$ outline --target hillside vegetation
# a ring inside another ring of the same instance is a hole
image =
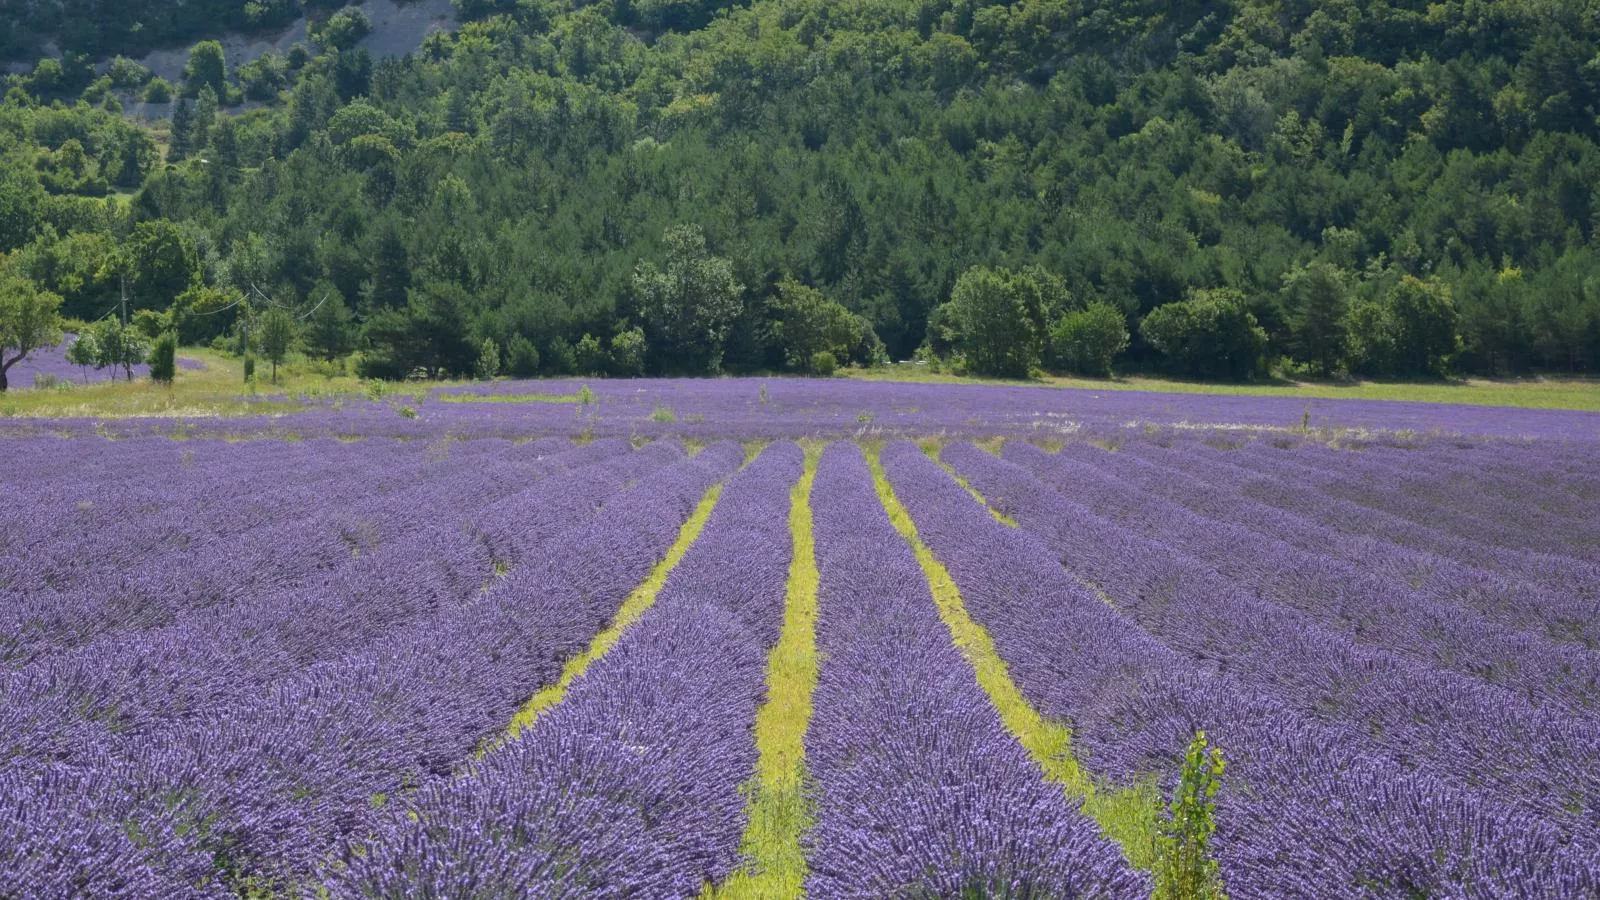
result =
[[[1346,2],[1031,0],[1002,4],[932,0],[757,0],[746,7],[691,0],[614,0],[575,7],[549,0],[456,0],[465,23],[456,34],[433,34],[412,57],[376,63],[357,49],[363,14],[311,6],[313,47],[234,68],[206,43],[191,58],[170,130],[152,134],[122,120],[121,100],[168,89],[122,58],[102,72],[72,53],[12,79],[0,115],[0,265],[8,283],[60,295],[68,317],[101,318],[126,287],[147,328],[238,350],[244,318],[285,307],[309,351],[335,358],[353,349],[369,375],[788,370],[824,371],[921,354],[955,370],[1010,376],[1046,369],[1098,375],[1115,368],[1234,380],[1275,372],[1387,376],[1593,372],[1600,368],[1600,54],[1600,3],[1517,0]],[[13,55],[46,32],[67,49],[102,55],[301,14],[303,3],[120,4],[116,16],[88,15],[74,1],[2,3]]]

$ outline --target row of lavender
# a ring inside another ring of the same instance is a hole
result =
[[[691,895],[736,867],[766,656],[778,637],[790,550],[787,496],[801,469],[798,448],[776,444],[733,480],[657,603],[526,737],[468,766],[473,751],[592,637],[668,548],[697,500],[739,465],[739,447],[715,444],[691,458],[671,443],[397,444],[88,444],[69,462],[44,439],[8,445],[19,464],[0,476],[0,490],[32,519],[0,534],[6,591],[16,594],[0,676],[0,880],[39,895],[195,896],[325,890],[341,895]],[[1005,528],[912,444],[891,445],[882,458],[895,489],[1033,704],[1073,725],[1083,760],[1107,780],[1171,779],[1187,738],[1204,727],[1231,759],[1217,833],[1224,878],[1236,895],[1586,896],[1598,891],[1594,695],[1592,580],[1585,550],[1597,488],[1576,448],[1434,443],[1425,451],[1224,450],[1139,442],[1116,454],[1076,444],[1055,455],[1015,443],[998,459],[961,444],[942,458],[1023,528]],[[1134,896],[1148,889],[1004,732],[936,614],[915,560],[882,512],[858,449],[838,444],[825,452],[814,488],[822,669],[806,751],[818,821],[806,841],[815,896],[980,893]],[[116,561],[114,577],[78,563],[70,548],[88,543]],[[1495,529],[1498,506],[1513,505],[1518,529]],[[277,484],[253,476],[256,467],[277,467]],[[1522,533],[1561,524],[1560,537]]]
[[[373,524],[374,543],[312,565],[297,578],[229,595],[125,594],[118,599],[144,627],[111,628],[67,648],[44,643],[0,685],[6,740],[0,766],[0,883],[28,885],[30,896],[114,895],[183,897],[302,884],[383,797],[431,773],[451,770],[510,717],[530,685],[548,680],[562,659],[581,647],[662,554],[701,493],[735,466],[743,453],[733,445],[709,448],[690,460],[666,443],[631,453],[625,444],[600,442],[576,449],[564,442],[559,453],[502,445],[504,459],[438,460],[439,478],[402,491]],[[178,555],[155,552],[138,561],[164,587],[201,571]],[[264,526],[259,540],[315,539],[327,525],[314,517]],[[243,551],[255,528],[201,542]],[[477,510],[467,521],[427,519],[458,507]]]
[[[1071,722],[1091,767],[1115,781],[1174,771],[1188,735],[1205,728],[1232,760],[1219,814],[1218,842],[1225,881],[1239,895],[1317,896],[1407,892],[1493,896],[1587,896],[1597,890],[1595,765],[1600,755],[1592,706],[1594,661],[1589,652],[1476,615],[1463,581],[1381,539],[1331,530],[1311,513],[1270,515],[1249,498],[1196,487],[1183,472],[1151,471],[1150,458],[1203,457],[1219,481],[1228,464],[1220,451],[1139,446],[1126,455],[1072,446],[1057,457],[1023,445],[1007,445],[1004,461],[959,444],[945,449],[943,459],[1023,529],[1001,526],[912,446],[886,452],[886,466],[932,546],[951,567],[974,613],[990,630],[1023,689],[1045,712]],[[1325,486],[1332,493],[1388,468],[1398,483],[1365,499],[1410,498],[1410,514],[1448,526],[1466,505],[1417,503],[1444,474],[1417,475],[1449,459],[1279,455],[1310,471],[1347,471]],[[1487,485],[1537,498],[1539,480],[1561,485],[1585,477],[1576,468],[1529,477],[1486,459]],[[1537,583],[1488,569],[1481,577],[1530,606],[1542,596]],[[1240,459],[1246,469],[1278,452],[1257,450]],[[1344,539],[1360,550],[1330,551]]]
[[[385,816],[368,838],[327,869],[327,886],[337,896],[692,896],[727,879],[737,863],[746,799],[740,787],[755,772],[756,750],[751,729],[763,691],[764,662],[778,638],[791,550],[786,498],[800,473],[801,453],[791,444],[776,444],[729,483],[700,538],[669,577],[654,606],[572,688],[567,698],[520,739],[488,755],[467,776],[436,778]],[[815,897],[949,896],[1145,897],[1150,888],[1010,739],[934,611],[925,579],[879,504],[861,451],[838,443],[823,454],[812,497],[819,576],[821,679],[805,751],[818,821],[805,840],[812,872],[807,889]]]

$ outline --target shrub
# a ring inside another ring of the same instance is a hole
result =
[[[362,11],[353,7],[340,10],[319,23],[314,23],[309,30],[311,41],[323,49],[343,51],[355,46],[359,41],[371,33],[372,25],[369,17]]]
[[[474,373],[479,380],[490,380],[499,372],[501,365],[501,358],[500,351],[496,343],[491,338],[485,338],[480,347],[478,356],[475,362]]]
[[[814,374],[824,377],[830,377],[835,374],[838,364],[835,356],[831,351],[823,350],[812,354],[809,363],[809,368]]]
[[[146,86],[144,92],[144,101],[150,103],[171,103],[173,90],[171,83],[162,77],[154,77]]]
[[[643,330],[638,327],[632,327],[616,334],[611,341],[611,362],[614,373],[621,376],[636,377],[644,374],[645,365],[646,340]]]
[[[154,343],[150,357],[150,376],[154,381],[165,384],[170,384],[175,380],[177,339],[173,332],[167,331],[161,334]]]
[[[521,378],[533,377],[537,372],[540,362],[540,354],[531,341],[518,334],[507,343],[505,365],[511,375]]]
[[[1213,798],[1220,788],[1225,765],[1220,750],[1208,747],[1207,735],[1202,731],[1197,733],[1188,746],[1179,781],[1162,828],[1163,836],[1162,849],[1155,866],[1156,886],[1152,900],[1221,900],[1225,898],[1216,861],[1210,855],[1210,839],[1215,830]]]
[[[571,374],[576,366],[576,356],[572,344],[563,338],[558,337],[552,339],[547,345],[542,357],[544,369],[550,374],[561,375]]]
[[[1249,378],[1261,370],[1268,337],[1246,305],[1243,296],[1233,289],[1195,291],[1186,300],[1157,307],[1144,318],[1140,326],[1141,333],[1152,347],[1166,356],[1170,367],[1176,374],[1200,377],[1240,379]]]
[[[574,352],[577,371],[581,374],[592,376],[601,374],[607,367],[606,355],[598,339],[591,334],[585,333],[577,344]]]
[[[1056,324],[1051,335],[1051,344],[1056,363],[1063,370],[1077,374],[1098,377],[1110,377],[1112,360],[1129,346],[1129,334],[1123,313],[1108,304],[1096,303],[1083,310],[1068,313]]]

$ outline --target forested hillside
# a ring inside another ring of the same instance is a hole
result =
[[[925,355],[974,371],[1143,369],[1206,377],[1250,377],[1268,372],[1381,375],[1600,371],[1600,1],[1472,0],[1153,2],[1149,0],[854,0],[756,0],[745,7],[693,0],[614,0],[575,7],[552,0],[456,0],[466,25],[432,37],[410,58],[375,63],[351,47],[365,22],[358,10],[312,9],[314,48],[234,68],[207,44],[193,55],[168,133],[125,123],[120,104],[170,89],[124,59],[98,68],[73,55],[12,78],[0,117],[0,273],[9,290],[60,294],[65,314],[92,321],[115,304],[123,283],[150,328],[176,327],[184,341],[236,340],[240,315],[288,307],[309,350],[332,358],[355,348],[370,375],[812,369]],[[14,45],[43,33],[92,55],[300,14],[299,2],[2,2],[0,16]]]

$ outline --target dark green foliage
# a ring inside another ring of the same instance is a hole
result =
[[[183,75],[184,96],[198,99],[203,89],[210,88],[215,97],[226,97],[228,92],[226,65],[222,45],[213,39],[193,45]]]
[[[367,319],[363,336],[370,349],[359,365],[359,371],[367,377],[404,378],[419,373],[432,378],[447,375],[470,376],[474,371],[481,347],[471,339],[470,329],[473,300],[463,288],[451,282],[433,281],[411,290],[405,307],[380,309]]]
[[[1291,271],[1285,275],[1280,297],[1291,324],[1292,334],[1288,347],[1295,358],[1309,363],[1324,377],[1343,367],[1349,351],[1347,278],[1339,268],[1329,263],[1319,261]]]
[[[157,382],[167,384],[172,383],[176,375],[177,334],[170,330],[162,333],[154,342],[149,359],[150,369],[150,377]]]
[[[330,362],[354,349],[355,335],[351,312],[342,294],[335,285],[326,282],[312,293],[318,304],[309,314],[304,338],[307,351]]]
[[[507,347],[505,367],[509,374],[523,378],[532,377],[537,373],[540,362],[538,350],[530,340],[523,336],[518,335],[513,337]]]
[[[543,373],[554,375],[569,375],[575,373],[577,366],[576,354],[572,344],[563,338],[557,337],[551,339],[546,345],[542,358]]]
[[[1191,377],[1239,380],[1261,373],[1268,338],[1238,292],[1226,289],[1195,291],[1188,299],[1155,308],[1140,324],[1141,335],[1151,347],[1162,354],[1174,374]]]
[[[1391,374],[1600,371],[1600,69],[1600,23],[1586,4],[1512,2],[1347,4],[1148,4],[1025,0],[1007,5],[828,5],[815,0],[621,0],[612,4],[461,0],[462,28],[430,36],[412,58],[376,63],[361,50],[290,51],[229,69],[212,38],[226,30],[275,31],[308,11],[324,46],[349,47],[360,20],[330,1],[0,0],[0,54],[34,71],[8,79],[0,119],[0,252],[23,251],[14,266],[89,320],[106,311],[106,278],[88,274],[89,237],[121,239],[135,223],[178,222],[205,262],[195,270],[207,290],[243,289],[235,273],[248,270],[284,304],[307,309],[318,283],[336,284],[368,337],[387,331],[416,290],[447,284],[462,290],[467,375],[485,336],[498,342],[513,372],[517,336],[542,350],[612,336],[606,369],[663,372],[805,368],[816,349],[787,352],[779,287],[789,277],[859,319],[850,347],[826,346],[841,364],[960,352],[971,367],[1024,375],[1056,354],[1051,328],[1098,301],[1137,321],[1197,291],[1235,291],[1268,341],[1247,354],[1313,371]],[[149,134],[101,108],[125,90],[163,91],[129,58],[195,40],[170,159],[208,159],[162,169]],[[964,271],[1057,274],[1012,281],[1016,353],[980,351],[948,301]],[[1214,378],[1255,369],[1240,358],[1181,362],[1145,338],[1117,356],[1119,371],[1161,368]],[[230,314],[179,323],[184,339],[208,339],[232,326]],[[366,363],[410,375],[380,339]],[[545,352],[542,371],[574,370],[593,362]],[[1390,295],[1407,275],[1448,294]],[[616,338],[638,326],[646,352],[618,353]],[[99,199],[115,189],[136,193],[124,210]],[[46,38],[67,52],[33,67]],[[266,107],[227,114],[246,95]],[[120,53],[104,77],[94,63]],[[219,112],[198,102],[208,87]]]
[[[1105,303],[1092,303],[1085,309],[1068,312],[1057,321],[1051,332],[1051,347],[1055,365],[1065,372],[1095,377],[1109,377],[1112,373],[1112,363],[1116,356],[1127,349],[1130,338],[1125,317],[1121,311]]]
[[[298,323],[290,313],[282,308],[274,306],[261,315],[255,326],[258,330],[261,351],[272,365],[271,381],[277,383],[277,368],[284,361],[296,338],[298,330]]]
[[[309,29],[309,36],[313,43],[322,49],[339,51],[348,50],[371,32],[372,25],[368,16],[358,8],[347,7],[318,22],[314,22]]]

